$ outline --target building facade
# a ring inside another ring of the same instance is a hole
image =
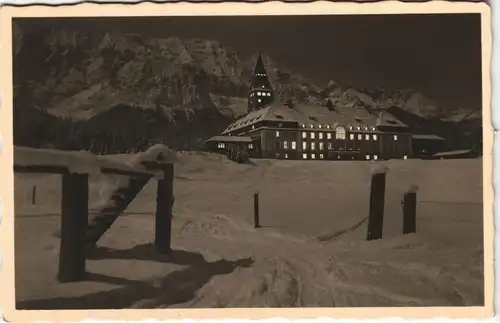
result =
[[[248,106],[246,115],[236,120],[219,135],[206,142],[223,149],[222,142],[238,142],[240,146],[249,151],[251,157],[264,158],[318,160],[371,160],[412,157],[412,135],[406,125],[385,111],[370,109],[364,106],[354,106],[344,107],[334,106],[330,103],[323,106],[288,103],[275,103],[275,94],[270,83],[261,57],[259,55],[255,68],[251,86],[248,92]]]

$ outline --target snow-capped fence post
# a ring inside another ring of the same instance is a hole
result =
[[[373,172],[371,180],[370,200],[369,205],[368,227],[367,234],[367,241],[381,239],[383,234],[383,220],[384,214],[385,192],[387,167],[377,167]]]
[[[254,228],[258,228],[260,227],[259,208],[259,194],[260,193],[256,192],[253,199],[254,201]]]
[[[407,192],[405,192],[403,202],[403,234],[416,233],[416,205],[418,186],[411,186]]]
[[[159,179],[157,185],[156,209],[155,222],[155,242],[156,250],[161,253],[169,253],[171,250],[171,237],[172,219],[173,197],[173,185],[174,171],[173,164],[165,164],[161,166],[164,174],[163,179]]]
[[[61,224],[61,232],[58,279],[61,282],[72,282],[84,280],[86,275],[86,232],[88,216],[89,174],[83,174],[67,173],[63,174],[62,185]]]

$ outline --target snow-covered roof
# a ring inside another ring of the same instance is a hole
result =
[[[252,138],[251,137],[241,136],[215,136],[206,141],[207,142],[227,142],[246,143],[250,143],[252,142]]]
[[[402,127],[408,127],[402,122],[387,111],[378,111],[370,112],[365,108],[361,106],[343,107],[336,107],[331,110],[324,106],[305,104],[295,104],[291,107],[281,104],[276,103],[258,110],[252,111],[246,115],[236,120],[223,131],[222,134],[227,134],[242,128],[264,120],[270,121],[296,122],[308,129],[311,124],[316,128],[320,126],[333,129],[338,125],[346,127],[351,126],[357,128],[358,126],[360,131],[373,130],[373,127],[379,126]]]

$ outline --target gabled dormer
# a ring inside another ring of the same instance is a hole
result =
[[[252,82],[250,88],[248,92],[248,107],[247,111],[248,113],[252,111],[261,109],[271,104],[274,98],[274,92],[271,85],[262,59],[259,53],[254,71],[252,78]]]

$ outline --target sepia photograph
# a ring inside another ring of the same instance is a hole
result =
[[[337,14],[282,14],[142,15],[129,15],[11,17],[12,100],[13,238],[15,305],[16,310],[187,309],[258,308],[316,308],[491,307],[488,290],[494,284],[484,274],[493,269],[492,257],[485,258],[485,220],[492,227],[492,198],[486,202],[485,193],[492,194],[485,159],[491,163],[491,126],[484,85],[484,14],[477,12]]]

